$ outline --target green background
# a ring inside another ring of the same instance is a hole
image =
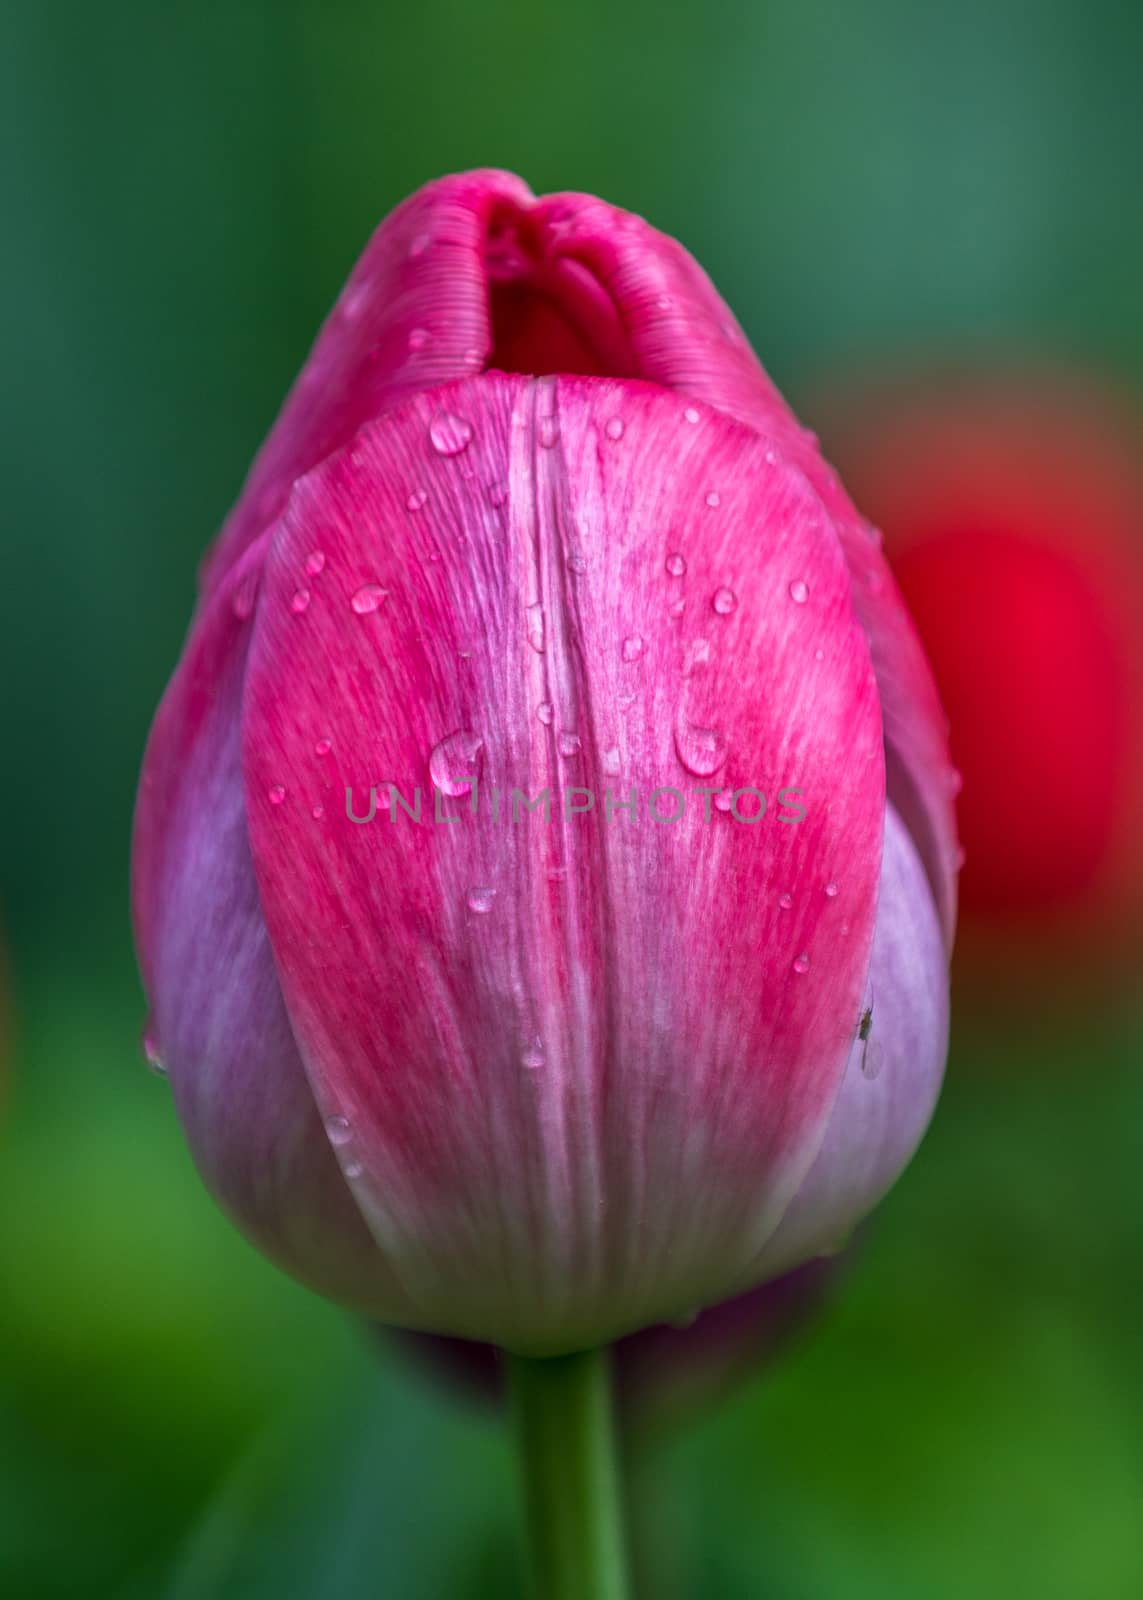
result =
[[[867,361],[951,351],[1063,356],[1136,383],[1143,379],[1143,8],[1131,3],[614,4],[372,5],[64,3],[7,7],[0,54],[5,328],[0,865],[9,1040],[0,1129],[0,1593],[21,1597],[476,1596],[516,1593],[512,1479],[499,1427],[378,1354],[343,1316],[275,1273],[226,1225],[196,1180],[163,1088],[137,1059],[142,1010],[125,905],[130,812],[142,743],[189,617],[194,569],[331,300],[376,221],[411,188],[447,170],[492,163],[518,169],[535,189],[586,188],[643,213],[698,254],[793,400]],[[1143,1389],[1139,1359],[1143,1034],[1138,1004],[1125,992],[1042,1015],[959,1008],[945,1101],[921,1154],[880,1212],[845,1293],[790,1357],[717,1411],[656,1444],[639,1468],[661,1597],[1122,1597],[1143,1590]]]

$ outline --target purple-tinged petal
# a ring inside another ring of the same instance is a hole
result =
[[[165,695],[148,744],[135,826],[134,892],[138,941],[158,1047],[197,1166],[218,1202],[263,1251],[320,1292],[381,1314],[393,1299],[385,1268],[330,1150],[293,1040],[260,910],[247,835],[240,765],[240,703],[261,550],[250,551],[199,615],[180,665]]]
[[[777,1223],[814,1157],[840,1080],[869,962],[884,806],[880,719],[865,638],[851,611],[849,577],[819,500],[765,442],[716,412],[693,422],[683,400],[642,384],[488,376],[419,398],[370,428],[295,487],[266,568],[243,709],[248,815],[263,908],[296,1037],[322,1113],[347,1121],[338,1156],[387,1259],[416,1307],[413,1324],[535,1349],[573,1348],[726,1296]],[[588,815],[489,819],[490,795],[588,787],[602,802]],[[764,790],[769,814],[751,825],[710,800],[720,790]],[[381,798],[368,826],[349,819],[367,814],[369,787],[394,783],[408,804],[423,790],[420,824]],[[325,566],[304,610],[294,604],[309,553],[321,549]],[[604,812],[605,790],[642,795],[639,819]],[[651,821],[647,797],[661,786],[660,813],[686,790],[680,824]],[[433,821],[433,783],[456,821]],[[479,778],[478,817],[469,814],[468,778]]]
[[[863,1011],[870,1015],[866,1031],[857,1026],[845,1074],[820,1152],[762,1258],[768,1276],[842,1244],[855,1224],[877,1203],[904,1169],[921,1139],[935,1109],[943,1074],[948,1038],[948,966],[932,896],[918,854],[899,816],[887,807],[883,866],[868,988]]]

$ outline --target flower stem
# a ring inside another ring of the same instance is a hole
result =
[[[620,1494],[611,1403],[609,1350],[600,1349],[547,1359],[506,1355],[513,1427],[522,1482],[532,1579],[535,1594],[543,1600],[625,1600],[627,1589]]]

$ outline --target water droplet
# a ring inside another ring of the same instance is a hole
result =
[[[616,776],[620,770],[620,753],[618,747],[611,747],[602,752],[602,765],[604,773],[609,776]]]
[[[685,675],[690,675],[705,668],[712,658],[713,652],[709,641],[703,638],[698,638],[690,646],[684,668]]]
[[[323,805],[319,804],[313,807],[311,814],[313,819],[319,821],[324,818],[325,813]]]
[[[544,1052],[542,1042],[539,1037],[534,1037],[521,1054],[521,1063],[526,1069],[533,1071],[542,1067],[544,1063]]]
[[[409,332],[408,339],[408,347],[410,351],[421,351],[430,341],[431,336],[428,330],[421,327],[416,327]]]
[[[144,1026],[141,1038],[141,1046],[146,1064],[151,1072],[160,1077],[166,1077],[168,1069],[163,1061],[158,1039],[150,1019]]]
[[[793,961],[793,971],[800,975],[804,974],[808,971],[810,964],[809,956],[804,952]]]
[[[717,792],[714,797],[714,802],[715,806],[720,812],[727,813],[730,811],[733,799],[733,792],[728,786]]]
[[[440,456],[451,457],[461,454],[468,446],[473,436],[473,427],[467,420],[447,411],[441,411],[436,414],[430,423],[429,434],[432,447]]]
[[[848,936],[851,930],[851,924],[847,921],[843,921],[840,926],[840,934],[843,936]]]
[[[569,570],[578,575],[586,573],[588,563],[584,555],[578,551],[573,551],[566,557],[566,563]]]
[[[367,584],[359,588],[353,595],[351,599],[351,606],[354,612],[359,615],[366,615],[376,612],[384,603],[388,596],[388,591],[382,586],[378,584]]]
[[[839,892],[839,886],[837,882],[832,880],[825,885],[824,891],[827,897],[832,898],[836,898]]]
[[[502,481],[496,481],[488,486],[487,493],[490,504],[495,508],[500,508],[505,504],[508,498],[508,485]]]
[[[305,559],[305,571],[310,577],[315,577],[321,574],[326,565],[326,556],[322,550],[314,550]]]
[[[342,1169],[346,1178],[350,1180],[355,1180],[361,1177],[363,1172],[363,1165],[360,1160],[354,1159],[347,1161]]]
[[[582,743],[579,735],[573,732],[565,731],[560,734],[557,741],[557,745],[560,755],[566,757],[574,756],[580,752]]]
[[[428,497],[427,491],[421,487],[409,493],[406,502],[407,509],[411,512],[417,512],[426,504]]]
[[[824,659],[824,651],[820,646],[814,650],[814,659],[819,662]]]
[[[466,899],[468,907],[472,912],[479,914],[486,914],[492,911],[497,891],[491,887],[474,887],[469,889]]]
[[[541,447],[547,449],[552,449],[559,439],[559,421],[557,416],[552,413],[539,417],[538,436],[538,441]]]
[[[290,603],[290,611],[296,615],[304,613],[310,604],[311,596],[309,589],[302,589],[295,591]]]
[[[718,729],[698,726],[680,718],[676,725],[674,739],[677,756],[684,768],[695,776],[709,776],[721,768],[727,758],[728,748],[724,734]]]
[[[673,619],[678,619],[684,614],[686,603],[685,599],[680,597],[671,603],[668,608],[668,614]]]
[[[431,235],[425,231],[416,235],[411,242],[409,250],[409,256],[414,259],[420,256],[429,246],[431,242]]]
[[[791,599],[797,604],[805,604],[808,598],[809,591],[807,585],[803,580],[797,579],[790,582],[788,591]]]
[[[617,441],[623,436],[624,430],[624,424],[622,418],[615,416],[608,420],[605,426],[605,432],[608,438],[613,441]]]
[[[314,747],[315,753],[318,757],[323,757],[329,754],[332,748],[332,744],[330,738],[322,738],[317,741]]]
[[[670,296],[662,294],[657,297],[656,304],[660,310],[670,310],[672,303]]]
[[[527,607],[527,634],[528,642],[535,652],[542,654],[545,648],[545,621],[542,603],[537,602]]]
[[[791,894],[787,893],[783,893],[779,898],[778,904],[782,909],[787,910],[792,907],[793,901]]]
[[[712,608],[718,615],[728,615],[734,611],[738,604],[737,596],[730,588],[723,586],[716,590],[712,599]]]
[[[719,492],[715,490],[710,490],[705,497],[705,504],[710,509],[715,509],[719,507],[721,503],[721,498]]]
[[[630,709],[636,697],[633,691],[622,691],[617,694],[616,701],[617,707],[620,712],[624,714]]]
[[[548,702],[541,702],[537,708],[537,716],[542,723],[546,726],[550,726],[553,720],[553,706]]]
[[[268,791],[268,799],[272,805],[277,806],[281,804],[286,798],[286,788],[278,783],[270,787]]]
[[[645,643],[642,637],[638,635],[630,635],[623,640],[621,652],[623,661],[630,663],[639,659],[644,651]]]
[[[678,577],[684,575],[687,569],[687,564],[683,554],[675,552],[667,557],[665,563],[666,570],[671,576]]]
[[[476,759],[483,747],[483,740],[477,733],[461,729],[445,737],[430,751],[429,770],[432,781],[445,795],[454,796],[469,793],[470,784],[465,780],[476,776]]]
[[[325,1126],[330,1143],[337,1147],[344,1147],[352,1139],[352,1131],[348,1119],[342,1115],[333,1115],[326,1119]]]
[[[687,422],[691,424],[697,424],[700,419],[700,413],[694,406],[688,406],[684,412],[684,416]]]

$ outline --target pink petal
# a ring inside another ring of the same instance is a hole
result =
[[[832,527],[802,478],[745,429],[714,413],[695,427],[682,400],[643,385],[590,379],[530,380],[491,375],[419,398],[373,426],[295,487],[267,566],[243,708],[247,805],[261,898],[296,1037],[321,1111],[349,1124],[339,1155],[373,1231],[424,1326],[534,1349],[572,1348],[725,1296],[774,1228],[815,1155],[840,1079],[869,961],[885,799],[876,689]],[[488,819],[490,787],[527,793],[574,784],[642,794],[642,816]],[[481,816],[471,817],[464,792],[444,801],[454,824],[387,813],[356,825],[370,785],[395,782],[408,803],[435,780],[455,790],[479,776]],[[697,789],[764,788],[771,814],[752,827],[713,807],[706,822]],[[651,822],[646,797],[659,785],[690,792],[681,824]],[[302,615],[291,606],[308,552],[320,545],[326,566]],[[779,787],[803,789],[804,822],[784,825],[774,814]]]
[[[883,868],[866,1006],[872,1011],[868,1039],[853,1038],[846,1071],[821,1150],[762,1259],[768,1276],[781,1273],[809,1256],[840,1247],[853,1227],[881,1198],[908,1163],[933,1115],[942,1081],[948,1038],[948,988],[947,963],[939,923],[917,849],[892,806],[886,812]]]
[[[321,1292],[377,1312],[388,1307],[393,1297],[381,1260],[331,1154],[291,1035],[257,898],[246,828],[239,758],[241,688],[252,623],[241,618],[262,551],[252,551],[221,587],[195,624],[185,655],[166,693],[148,744],[135,828],[134,881],[137,928],[153,1022],[181,1120],[202,1177],[222,1206],[264,1252]]]
[[[240,497],[204,564],[204,581],[213,584],[260,532],[280,515],[295,480],[349,440],[362,425],[408,395],[480,368],[491,345],[484,249],[495,208],[510,202],[523,206],[532,198],[526,185],[508,172],[475,171],[441,179],[415,192],[379,225],[344,287],[249,474]]]

